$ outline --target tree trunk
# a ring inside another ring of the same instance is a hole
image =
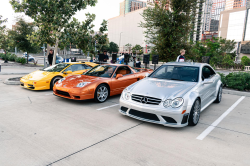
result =
[[[56,57],[58,49],[58,47],[59,39],[57,37],[56,41],[54,53],[52,65],[55,65],[56,63]]]
[[[7,53],[5,49],[4,48],[5,55],[5,59],[4,63],[8,63],[7,57]]]

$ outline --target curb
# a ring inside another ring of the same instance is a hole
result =
[[[250,92],[244,92],[233,90],[223,89],[223,91],[221,91],[225,94],[228,94],[242,96],[250,97]]]
[[[0,75],[26,75],[31,73],[0,73]]]
[[[7,85],[20,85],[20,81],[8,81],[8,79],[6,79],[3,83]]]

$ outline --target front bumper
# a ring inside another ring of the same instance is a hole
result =
[[[21,79],[20,82],[20,86],[26,88],[26,89],[35,90],[45,90],[50,89],[50,81],[37,81],[27,80]]]
[[[84,90],[83,90],[76,88],[67,88],[54,86],[53,90],[53,94],[60,97],[69,99],[78,100],[82,100],[93,99],[94,97],[94,92],[91,93],[88,89]]]
[[[163,108],[159,105],[154,105],[144,104],[130,100],[124,100],[121,96],[120,101],[120,107],[119,112],[124,115],[143,121],[159,124],[166,126],[175,127],[184,127],[188,125],[188,119],[189,113],[191,109],[191,106],[182,106],[179,108],[174,108],[176,109],[170,108]],[[183,110],[187,111],[183,114],[182,115]]]

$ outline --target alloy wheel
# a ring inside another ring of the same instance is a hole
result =
[[[193,123],[196,124],[198,123],[200,115],[200,104],[199,100],[196,100],[194,107],[193,114]]]
[[[102,86],[98,89],[97,94],[97,98],[100,102],[104,102],[107,98],[108,96],[108,90],[106,86]]]

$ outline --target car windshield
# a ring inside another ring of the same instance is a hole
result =
[[[141,71],[141,69],[133,67],[131,67],[136,73]]]
[[[99,77],[103,77],[110,78],[116,69],[116,66],[106,65],[101,65],[97,66],[93,68],[87,72],[82,75],[94,76]]]
[[[60,64],[59,64],[45,68],[46,69],[42,69],[43,71],[52,72],[60,72],[65,68],[69,66],[69,64],[62,63]]]
[[[185,81],[194,82],[198,82],[199,69],[198,67],[184,66],[165,65],[164,65],[159,68],[148,77],[153,78],[161,79],[172,80]]]

